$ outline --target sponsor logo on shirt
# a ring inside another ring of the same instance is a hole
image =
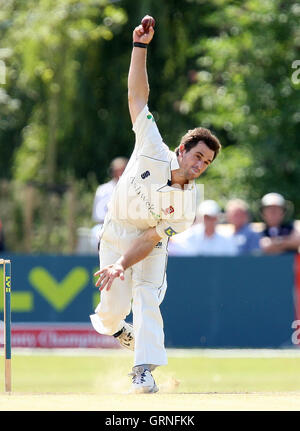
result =
[[[141,174],[141,178],[144,179],[148,177],[149,175],[150,177],[150,173],[148,170],[146,171],[145,172]]]
[[[167,236],[171,237],[175,235],[176,234],[177,234],[176,230],[175,232],[170,226],[163,231],[165,232]]]
[[[146,194],[142,192],[142,186],[137,182],[135,177],[132,177],[131,179],[131,183],[138,197],[145,203],[146,207],[149,212],[156,220],[160,220],[161,218],[161,216],[160,215],[155,213],[154,210],[154,206],[149,200]]]
[[[156,248],[162,248],[162,242],[158,242],[155,247]]]
[[[174,209],[173,206],[169,206],[168,208],[164,209],[162,209],[163,213],[166,215],[174,213]]]

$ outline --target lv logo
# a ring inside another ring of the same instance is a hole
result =
[[[63,280],[59,282],[52,277],[47,270],[41,267],[36,267],[29,273],[29,279],[32,285],[57,311],[63,311],[76,296],[79,292],[85,288],[89,280],[89,273],[83,268],[77,267],[70,271]]]

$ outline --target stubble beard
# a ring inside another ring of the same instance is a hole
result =
[[[200,177],[201,173],[201,172],[197,174],[192,170],[194,168],[189,169],[191,170],[186,171],[186,179],[190,181],[191,180],[195,180]]]

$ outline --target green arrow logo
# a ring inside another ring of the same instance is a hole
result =
[[[69,304],[86,285],[88,283],[89,277],[87,270],[79,267],[74,269],[69,273],[66,276],[61,282],[57,282],[47,270],[41,267],[36,267],[29,273],[29,279],[34,288],[58,311],[64,310]]]

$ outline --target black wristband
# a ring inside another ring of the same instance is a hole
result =
[[[148,44],[143,43],[139,42],[133,42],[133,47],[138,47],[147,49]]]

